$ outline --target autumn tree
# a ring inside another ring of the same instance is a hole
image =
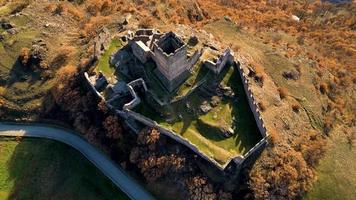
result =
[[[122,138],[122,128],[117,117],[115,116],[110,115],[104,120],[103,125],[103,126],[106,131],[106,136],[111,139],[118,139]]]
[[[27,66],[29,65],[30,57],[30,49],[28,48],[22,48],[20,53],[19,58],[20,61],[23,66]]]

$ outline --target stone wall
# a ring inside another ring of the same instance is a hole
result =
[[[197,63],[199,59],[202,55],[203,51],[202,50],[198,51],[199,50],[195,51],[195,52],[189,60],[188,64],[188,68],[187,68],[189,71],[192,70],[193,66]]]
[[[222,171],[224,171],[225,167],[225,165],[221,165],[214,160],[214,159],[209,157],[200,151],[198,147],[188,141],[175,133],[161,126],[156,122],[142,115],[129,110],[126,110],[127,116],[132,118],[146,125],[147,126],[157,129],[160,133],[168,137],[185,146],[192,150],[195,153],[209,162],[215,166]]]
[[[139,59],[141,63],[146,63],[150,56],[150,49],[141,41],[136,41],[131,44],[131,48],[133,53],[135,56],[135,57]]]
[[[103,52],[107,49],[110,44],[111,39],[111,35],[108,29],[107,28],[103,28],[103,29],[99,34],[94,40],[94,57],[100,57]]]
[[[229,48],[227,48],[219,58],[216,63],[213,62],[209,60],[204,61],[204,65],[209,69],[213,71],[215,74],[219,74],[222,70],[227,64],[232,64],[234,61],[234,55],[231,49]]]
[[[104,101],[109,109],[114,111],[119,116],[125,119],[132,118],[148,126],[155,128],[163,134],[179,143],[184,145],[219,169],[223,171],[234,162],[238,169],[242,167],[249,158],[253,157],[263,150],[263,149],[267,143],[268,134],[253,94],[249,87],[249,81],[238,61],[234,65],[239,72],[249,104],[259,130],[262,136],[262,140],[246,153],[242,156],[240,155],[231,159],[224,165],[217,163],[213,158],[209,157],[200,151],[198,147],[191,143],[187,140],[173,132],[162,127],[154,121],[130,110],[117,110],[111,106],[99,92],[94,87],[87,72],[84,73],[85,81],[87,84],[89,89],[100,99]],[[173,73],[179,73],[179,68],[182,68],[182,65],[186,69],[195,64],[201,55],[201,52],[195,52],[188,62],[186,55],[186,45],[176,50],[176,55],[168,55],[161,51],[155,51],[152,56],[157,59],[158,62],[162,62],[162,64],[167,64],[167,66],[171,66],[177,70]],[[94,56],[100,57],[103,49],[107,48],[111,38],[109,32],[105,31],[96,39]],[[233,61],[233,56],[228,48],[216,63],[211,63],[213,68],[217,72],[221,71],[226,64],[227,63]]]

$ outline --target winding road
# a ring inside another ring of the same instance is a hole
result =
[[[58,141],[66,144],[74,148],[80,152],[102,172],[106,176],[118,187],[130,198],[134,200],[154,200],[153,196],[148,192],[125,172],[125,171],[111,161],[108,157],[86,141],[77,135],[73,134],[71,131],[54,127],[32,124],[34,125],[16,124],[12,124],[0,123],[0,136],[15,137],[25,137],[44,138]]]

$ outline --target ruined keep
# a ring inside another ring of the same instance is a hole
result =
[[[153,50],[153,57],[152,57],[156,64],[157,68],[155,72],[157,76],[163,83],[167,90],[171,92],[184,82],[189,75],[189,69],[192,67],[187,56],[188,52],[187,51],[187,46],[182,39],[178,37],[174,32],[168,32],[160,38],[154,43]]]

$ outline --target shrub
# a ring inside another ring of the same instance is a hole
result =
[[[19,56],[19,60],[23,66],[27,66],[29,65],[30,57],[31,57],[30,54],[30,49],[28,48],[22,48]]]
[[[287,89],[282,87],[283,88],[278,88],[278,91],[281,99],[285,99],[288,95],[288,90]]]
[[[4,95],[6,91],[5,87],[0,86],[0,96],[3,96]]]
[[[273,145],[273,146],[277,144],[281,141],[281,138],[279,134],[275,129],[272,128],[268,131],[269,135],[269,144]]]
[[[266,106],[264,102],[259,102],[258,105],[259,109],[263,112],[266,110]]]
[[[251,65],[253,68],[255,72],[255,81],[262,84],[263,85],[265,79],[264,70],[262,66],[259,63],[253,62],[252,61]]]
[[[55,15],[62,15],[62,14],[64,11],[64,6],[62,4],[58,4],[54,10],[53,13]]]
[[[265,78],[265,76],[261,73],[256,73],[255,80],[257,82],[262,84],[263,85]]]
[[[115,116],[109,116],[104,120],[103,124],[102,122],[104,128],[106,131],[106,137],[110,139],[120,139],[122,136],[122,131],[121,124],[119,122],[118,118]]]
[[[77,72],[77,67],[73,65],[67,65],[61,68],[57,71],[57,76],[59,80],[65,80],[67,79],[75,73]]]
[[[109,16],[97,16],[95,17],[91,17],[89,21],[86,23],[85,23],[83,31],[81,33],[82,36],[87,38],[91,38],[96,36],[97,35],[97,31],[104,27],[105,25],[109,24],[112,20],[113,19]]]
[[[293,104],[292,106],[292,110],[297,113],[298,113],[301,107],[299,104]]]
[[[84,14],[83,10],[77,7],[73,6],[67,6],[67,12],[73,16],[78,20],[80,20],[84,18]]]
[[[319,89],[322,94],[326,94],[328,90],[328,85],[325,83],[321,83]]]
[[[139,25],[139,27],[142,28],[150,28],[152,25],[152,19],[148,17],[144,17],[140,20]]]

